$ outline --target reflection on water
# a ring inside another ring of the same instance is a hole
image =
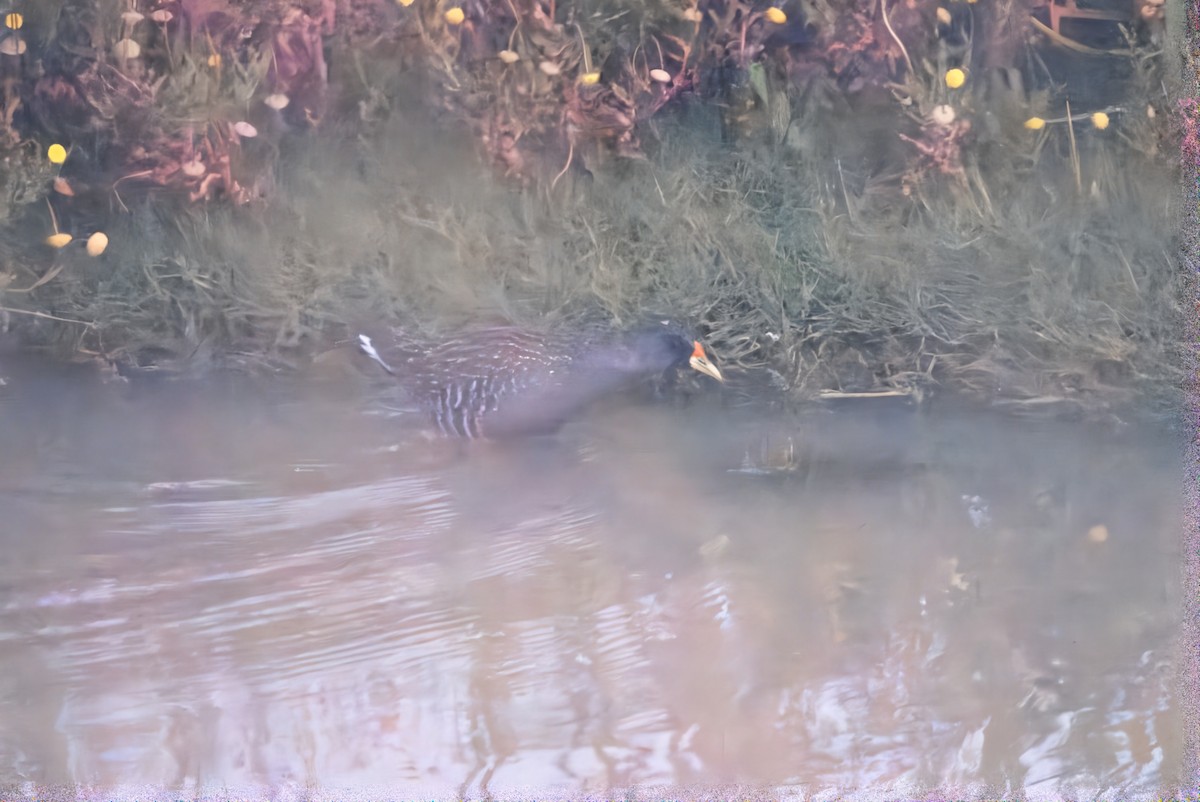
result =
[[[387,789],[390,797],[613,791],[631,786],[758,787],[786,794],[888,787],[978,789],[1052,796],[1062,786],[1149,798],[1179,780],[1181,721],[1173,706],[1179,466],[1164,433],[1025,422],[977,413],[918,412],[875,404],[765,421],[713,410],[608,409],[549,443],[464,448],[426,439],[357,402],[290,387],[101,385],[81,376],[19,373],[9,366],[0,408],[0,785],[24,791],[68,782],[110,788],[147,784],[190,793],[284,793],[289,789]]]

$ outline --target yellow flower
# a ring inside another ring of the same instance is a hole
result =
[[[47,153],[47,157],[52,164],[60,165],[64,163],[67,157],[67,150],[60,144],[55,143],[49,146]]]
[[[13,30],[19,30],[23,25],[23,16],[19,13],[13,12],[7,14],[5,17],[5,23],[7,27]]]
[[[135,41],[129,38],[125,38],[120,40],[113,45],[113,52],[119,59],[126,60],[136,59],[140,56],[141,46]]]
[[[784,25],[787,21],[787,16],[784,11],[776,7],[769,7],[765,13],[765,18],[770,22],[777,25]]]
[[[1110,121],[1108,115],[1103,112],[1096,112],[1091,115],[1091,121],[1094,127],[1099,130],[1103,130],[1107,128]]]
[[[1026,129],[1033,130],[1039,130],[1043,129],[1047,122],[1042,118],[1034,116],[1025,121],[1024,126]]]
[[[221,65],[221,55],[218,53],[213,53],[209,55],[207,60],[208,66],[212,68],[219,68]]]
[[[51,246],[57,249],[60,249],[64,247],[72,241],[72,236],[67,233],[56,233],[46,238],[46,243]]]
[[[580,75],[579,82],[583,85],[594,85],[598,83],[600,79],[600,74],[597,70]]]
[[[100,256],[105,250],[109,243],[109,239],[105,233],[101,232],[94,232],[88,239],[86,243],[86,251],[89,256],[96,257]]]
[[[447,10],[444,15],[445,21],[449,24],[455,26],[462,24],[465,19],[465,14],[461,8],[457,7],[454,7]]]
[[[397,0],[398,4],[404,7],[411,6],[414,0]]]
[[[960,88],[965,83],[966,75],[962,69],[954,68],[947,71],[945,75],[945,83],[949,88],[954,89]]]

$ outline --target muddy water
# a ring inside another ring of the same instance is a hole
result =
[[[972,789],[1055,797],[1063,787],[1148,799],[1174,786],[1181,763],[1181,718],[1174,702],[1175,628],[1179,594],[1179,465],[1173,438],[1163,431],[1030,422],[976,412],[910,410],[875,402],[769,420],[719,407],[602,409],[552,442],[462,449],[423,439],[408,423],[348,397],[298,387],[221,382],[140,388],[6,366],[0,404],[0,785],[27,797],[50,785],[81,784],[106,793],[149,787],[163,793],[293,795],[310,788],[385,792],[389,798],[607,793],[636,786],[755,788],[782,795],[878,789]]]

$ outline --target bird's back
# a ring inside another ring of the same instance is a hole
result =
[[[649,358],[634,346],[638,341],[606,328],[577,328],[567,332],[537,332],[510,326],[474,328],[433,344],[423,342],[392,329],[380,338],[360,337],[360,348],[392,374],[410,397],[427,408],[436,427],[448,436],[497,438],[551,433],[594,401],[623,387],[648,371],[667,368],[660,355]]]
[[[554,431],[574,409],[565,386],[569,384],[574,355],[558,343],[548,342],[545,335],[511,326],[477,328],[433,344],[422,343],[398,330],[392,330],[384,343],[372,339],[380,358],[403,386],[405,392],[428,409],[436,426],[447,435],[472,438],[501,436]]]

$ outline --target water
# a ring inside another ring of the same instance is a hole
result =
[[[1022,420],[966,410],[915,411],[879,400],[773,419],[702,403],[688,409],[615,407],[597,412],[550,443],[463,446],[430,440],[350,394],[290,383],[219,382],[140,387],[4,364],[0,414],[0,784],[27,796],[46,786],[78,784],[110,792],[145,786],[176,794],[301,794],[304,788],[378,790],[389,798],[618,792],[632,787],[751,788],[783,795],[879,789],[978,789],[1052,797],[1063,787],[1148,799],[1177,783],[1183,751],[1173,665],[1180,586],[1178,452],[1168,432]]]

